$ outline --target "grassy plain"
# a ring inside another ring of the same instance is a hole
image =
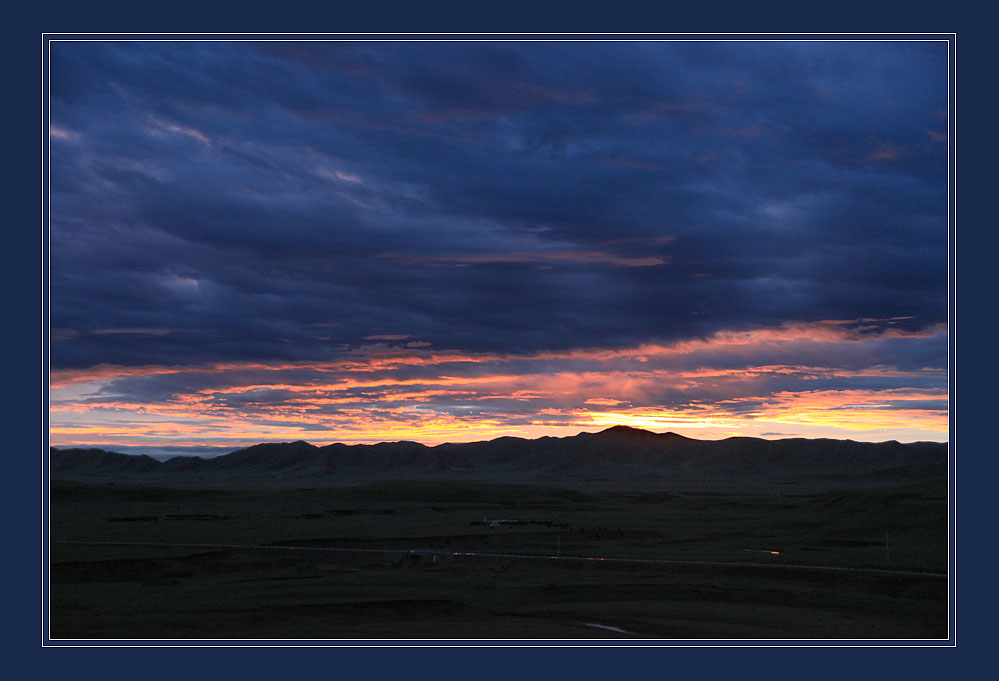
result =
[[[50,636],[55,639],[715,639],[939,639],[947,636],[947,510],[945,481],[902,487],[794,495],[767,493],[671,493],[643,490],[565,489],[535,485],[400,481],[341,487],[266,489],[205,489],[52,481],[50,527]],[[577,559],[581,557],[692,561],[665,565]],[[810,569],[788,566],[824,566],[932,573],[936,576],[865,571]],[[539,556],[535,558],[451,555],[466,552]],[[491,528],[486,520],[516,521]]]

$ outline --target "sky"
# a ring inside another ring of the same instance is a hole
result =
[[[49,43],[49,128],[50,442],[54,446],[238,447],[265,441],[436,443],[591,432],[619,424],[711,440],[734,436],[946,441],[948,437],[948,44],[930,41],[819,40],[481,41],[56,41]]]

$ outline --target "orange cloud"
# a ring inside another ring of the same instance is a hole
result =
[[[374,345],[358,348],[342,360],[317,363],[226,363],[185,367],[98,367],[52,373],[51,437],[64,444],[160,440],[156,443],[236,441],[289,438],[323,442],[415,439],[426,442],[491,438],[501,435],[551,434],[619,423],[656,429],[675,428],[703,435],[782,431],[847,434],[899,433],[899,438],[945,439],[948,431],[946,392],[934,390],[849,388],[850,381],[913,384],[944,380],[945,369],[929,367],[914,371],[881,364],[856,368],[807,364],[755,364],[749,360],[763,351],[792,357],[805,347],[815,357],[834,347],[859,348],[882,339],[920,339],[946,332],[943,326],[912,332],[890,326],[891,320],[826,320],[764,329],[719,332],[705,339],[619,348],[581,348],[524,355],[476,354]],[[193,389],[146,400],[111,393],[116,378],[156,377],[187,374]],[[866,333],[859,325],[875,326]]]

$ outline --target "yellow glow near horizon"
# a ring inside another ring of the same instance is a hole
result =
[[[672,431],[700,439],[715,439],[738,435],[761,437],[833,437],[881,441],[889,439],[946,441],[948,433],[946,415],[892,410],[890,417],[882,410],[856,409],[776,410],[771,414],[737,417],[705,407],[692,413],[651,409],[542,414],[527,422],[511,424],[499,419],[462,420],[450,414],[399,412],[394,419],[384,415],[374,419],[362,409],[343,416],[329,425],[308,422],[299,418],[278,419],[272,414],[265,425],[248,418],[189,416],[187,420],[143,421],[140,414],[130,423],[55,425],[50,430],[53,446],[74,446],[105,444],[162,446],[175,445],[232,444],[239,447],[264,441],[306,440],[315,444],[342,442],[348,444],[411,440],[429,445],[494,439],[503,435],[528,438],[571,435],[623,425],[659,432]]]
[[[300,397],[256,414],[245,414],[186,399],[174,404],[145,405],[115,401],[105,413],[80,409],[78,405],[58,405],[53,409],[50,436],[55,445],[122,444],[167,445],[183,441],[194,445],[224,441],[243,443],[278,440],[357,443],[411,439],[428,444],[491,439],[502,436],[537,437],[544,435],[565,435],[623,425],[655,431],[673,430],[699,438],[725,437],[738,434],[768,437],[774,432],[813,437],[849,437],[855,439],[947,440],[949,423],[946,410],[907,409],[898,407],[908,401],[939,399],[939,395],[916,393],[866,393],[859,391],[819,391],[773,395],[767,404],[748,413],[733,411],[738,402],[691,405],[684,409],[608,407],[606,399],[587,400],[586,408],[540,409],[533,416],[513,419],[500,415],[491,418],[480,413],[467,418],[434,409],[421,395],[401,393],[408,403],[358,405],[356,399],[317,399],[314,404]],[[336,404],[335,414],[322,414],[318,408]],[[896,401],[896,408],[884,409],[887,399]],[[530,404],[531,396],[521,399]]]
[[[175,444],[253,444],[260,441],[306,440],[317,444],[414,440],[429,444],[492,439],[501,436],[571,435],[621,424],[656,431],[674,430],[703,440],[744,434],[759,437],[801,436],[883,440],[947,440],[949,427],[944,369],[928,367],[903,371],[888,365],[846,364],[855,368],[815,365],[816,357],[856,351],[866,361],[865,345],[888,337],[897,343],[947,333],[943,327],[913,333],[890,329],[879,336],[865,336],[828,321],[741,332],[719,332],[710,338],[621,348],[582,348],[525,355],[471,354],[457,351],[395,348],[379,345],[361,348],[343,360],[314,363],[221,363],[204,366],[100,367],[52,373],[49,435],[56,446],[105,444],[161,446]],[[898,388],[890,385],[941,385],[936,389]],[[790,363],[797,352],[812,360],[807,364]],[[890,387],[855,389],[877,381]]]

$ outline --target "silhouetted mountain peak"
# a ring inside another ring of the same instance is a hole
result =
[[[712,485],[799,484],[826,489],[836,485],[921,481],[946,476],[947,450],[946,443],[870,443],[824,439],[768,440],[741,436],[717,441],[692,439],[673,433],[657,433],[620,424],[597,433],[583,433],[569,437],[545,437],[531,440],[509,437],[483,442],[446,444],[429,447],[417,442],[404,441],[362,445],[331,444],[320,448],[306,442],[263,443],[211,459],[172,459],[164,464],[148,457],[111,453],[98,450],[51,450],[52,472],[58,477],[90,479],[94,476],[138,476],[159,472],[177,481],[194,472],[202,480],[223,480],[236,476],[274,480],[339,480],[379,478],[433,479],[464,476],[469,479],[530,480],[570,479],[640,481],[651,484],[707,486]]]
[[[302,440],[294,442],[273,443],[263,443],[244,448],[219,457],[215,461],[215,466],[227,467],[236,466],[253,466],[273,469],[291,465],[311,456],[318,449],[313,445]]]
[[[302,440],[291,442],[278,442],[262,443],[250,446],[240,450],[236,450],[233,454],[243,452],[277,452],[282,453],[291,451],[308,450],[315,449],[315,446]]]
[[[647,439],[674,439],[689,440],[691,439],[672,432],[660,434],[647,430],[624,425],[616,425],[594,434],[600,436],[623,437]]]
[[[618,435],[641,436],[652,436],[657,435],[650,431],[625,425],[616,425],[597,433],[597,435]]]

